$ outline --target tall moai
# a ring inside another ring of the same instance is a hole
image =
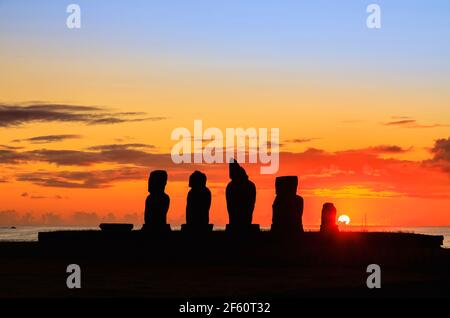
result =
[[[255,229],[260,227],[257,225],[252,225],[253,214],[256,198],[256,189],[255,185],[249,178],[245,170],[239,165],[237,161],[233,160],[229,164],[229,176],[231,180],[226,188],[226,195],[227,209],[229,216],[229,224],[226,229]]]

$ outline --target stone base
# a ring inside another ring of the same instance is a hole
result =
[[[132,230],[134,226],[133,224],[112,223],[101,223],[99,226],[99,227],[102,231],[113,232],[128,232]]]
[[[181,227],[181,231],[188,233],[207,233],[212,231],[214,226],[213,224],[200,225],[182,224]]]
[[[226,227],[226,232],[233,233],[259,233],[260,231],[260,226],[259,224],[239,225],[238,226],[230,224],[227,224]]]
[[[327,225],[325,226],[321,225],[320,230],[320,232],[326,234],[330,234],[339,233],[339,229],[338,225]]]
[[[271,232],[275,234],[286,235],[294,235],[303,233],[304,231],[302,226],[288,226],[276,224],[272,224],[271,227]]]
[[[142,232],[143,231],[154,233],[164,233],[171,232],[171,228],[170,224],[154,225],[156,224],[144,224],[142,228]]]

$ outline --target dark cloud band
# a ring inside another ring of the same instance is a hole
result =
[[[127,122],[152,121],[157,121],[167,119],[164,117],[143,117],[147,114],[139,112],[112,112],[99,107],[75,105],[55,104],[28,104],[24,105],[4,104],[0,104],[0,127],[10,127],[19,126],[35,122],[73,122],[84,123],[89,125],[110,124],[115,124]]]

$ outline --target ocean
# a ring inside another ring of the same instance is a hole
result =
[[[0,242],[32,242],[38,240],[38,232],[56,231],[63,230],[89,230],[98,229],[98,227],[57,227],[21,226],[23,227],[18,226],[17,228],[4,227],[0,227]],[[369,226],[364,229],[369,232],[397,232],[414,233],[432,235],[444,235],[444,240],[443,247],[450,248],[450,227],[391,227]],[[361,227],[355,226],[351,227],[341,228],[342,231],[360,231]],[[315,231],[319,228],[305,226],[305,231]],[[174,227],[172,228],[176,229],[179,227]]]

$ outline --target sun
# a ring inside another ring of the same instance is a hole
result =
[[[350,219],[348,215],[340,215],[338,218],[338,222],[343,224],[348,225],[350,223]]]

